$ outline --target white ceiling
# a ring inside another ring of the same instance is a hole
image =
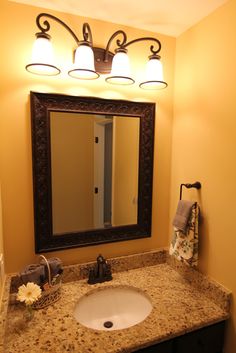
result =
[[[212,12],[218,7],[229,1],[227,0],[9,0],[11,1],[54,10],[107,21],[147,30],[176,37],[206,16]]]

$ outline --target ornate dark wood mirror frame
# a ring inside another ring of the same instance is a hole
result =
[[[46,252],[84,246],[149,237],[151,236],[152,202],[153,156],[154,142],[155,103],[150,103],[134,102],[122,100],[115,100],[90,97],[81,97],[58,94],[50,94],[31,92],[32,155],[33,159],[34,212],[35,234],[35,249],[36,253]],[[52,196],[51,173],[50,130],[50,111],[96,114],[136,117],[140,118],[139,170],[138,195],[138,220],[137,224],[128,225],[103,229],[97,229],[72,233],[68,233],[56,236],[52,234]]]

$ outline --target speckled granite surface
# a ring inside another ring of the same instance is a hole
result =
[[[4,349],[5,333],[5,329],[7,317],[8,310],[9,304],[9,300],[10,286],[11,282],[10,277],[8,277],[5,282],[3,296],[2,294],[2,299],[0,313],[0,352],[4,353]]]
[[[221,286],[190,269],[182,269],[167,259],[167,262],[156,260],[159,256],[154,256],[152,251],[153,262],[149,262],[149,266],[134,268],[120,272],[113,272],[113,281],[90,286],[84,279],[63,284],[62,289],[62,296],[60,300],[48,308],[36,311],[33,320],[27,324],[23,319],[23,307],[19,305],[10,305],[8,310],[3,353],[40,353],[45,352],[60,353],[65,352],[88,353],[128,353],[139,349],[208,325],[227,319],[229,315],[229,301],[230,293]],[[138,288],[148,294],[153,304],[153,309],[150,315],[142,322],[132,327],[123,330],[111,331],[100,331],[89,329],[76,322],[73,316],[73,311],[76,303],[81,296],[94,289],[109,286],[132,286]]]

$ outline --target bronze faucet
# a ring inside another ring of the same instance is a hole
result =
[[[101,283],[103,282],[112,280],[111,268],[110,264],[108,264],[104,257],[101,255],[100,254],[97,258],[97,263],[94,268],[93,268],[89,270],[89,274],[88,283],[90,284]]]

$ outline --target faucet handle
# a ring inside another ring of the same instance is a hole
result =
[[[112,280],[112,277],[111,266],[106,260],[105,265],[105,275],[106,281],[108,281]]]
[[[95,272],[94,268],[91,268],[89,271],[88,284],[92,284],[96,283],[95,280]]]

